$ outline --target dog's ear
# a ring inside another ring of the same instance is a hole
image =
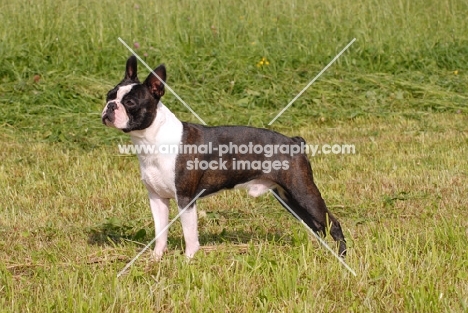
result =
[[[160,98],[164,95],[165,91],[165,89],[164,84],[166,80],[166,69],[164,65],[165,64],[161,64],[151,73],[149,75],[146,79],[144,83],[148,88],[152,95],[156,98]],[[156,75],[153,74],[155,73]]]
[[[126,63],[126,67],[124,80],[127,80],[138,81],[137,74],[137,58],[133,55],[129,57]]]

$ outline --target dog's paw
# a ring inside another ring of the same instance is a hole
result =
[[[157,249],[153,250],[151,257],[152,260],[156,262],[159,262],[162,258],[165,251],[165,249],[161,250],[155,250]]]
[[[200,249],[200,244],[197,242],[193,244],[189,247],[186,247],[185,254],[185,255],[188,259],[192,259],[197,251]]]

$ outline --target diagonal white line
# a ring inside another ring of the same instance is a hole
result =
[[[268,125],[270,125],[279,117],[306,91],[323,73],[341,56],[356,40],[356,38],[354,38],[333,60],[325,67],[323,69],[313,80],[309,82],[309,84],[305,87],[303,89],[295,98],[291,100],[287,106],[279,113],[277,115],[274,119],[270,121]]]
[[[129,263],[127,263],[125,267],[117,274],[117,278],[118,278],[123,274],[125,273],[128,268],[130,268],[133,263],[151,246],[161,234],[169,228],[186,210],[199,198],[206,189],[204,189],[200,191],[200,192],[194,199],[189,202],[189,203],[184,209],[180,210],[176,217],[174,217],[169,224],[160,231],[151,242],[144,247]]]
[[[152,68],[148,66],[146,62],[122,39],[118,36],[118,40],[143,64],[153,75],[157,77],[174,96],[183,104],[184,104],[187,109],[204,125],[207,125],[191,107],[176,94],[174,90],[154,72]]]
[[[355,276],[357,276],[357,275],[354,270],[347,265],[343,260],[343,259],[338,256],[335,251],[329,247],[327,243],[310,228],[282,199],[271,189],[269,191],[274,195],[276,199],[282,203],[285,208],[297,219],[310,231],[319,242],[335,256],[342,265]]]

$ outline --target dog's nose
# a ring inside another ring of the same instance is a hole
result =
[[[114,101],[110,102],[109,102],[107,106],[109,112],[109,110],[112,112],[116,110],[117,108],[117,103]]]

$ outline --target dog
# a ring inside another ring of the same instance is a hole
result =
[[[179,147],[168,153],[141,151],[137,154],[139,161],[142,180],[148,191],[156,235],[168,225],[169,209],[169,199],[175,199],[180,211],[186,208],[180,218],[185,242],[185,255],[191,259],[200,247],[198,236],[196,202],[190,203],[203,190],[202,198],[225,189],[245,188],[251,196],[257,197],[270,189],[281,199],[280,203],[287,206],[315,232],[325,236],[327,228],[338,246],[338,254],[344,258],[346,251],[346,242],[339,222],[329,211],[314,181],[312,169],[306,153],[298,149],[306,143],[302,137],[289,137],[270,130],[244,126],[225,126],[209,127],[192,123],[182,122],[160,101],[165,92],[166,68],[162,63],[141,83],[137,76],[137,58],[131,55],[126,62],[125,75],[122,81],[107,93],[106,104],[102,112],[102,122],[107,126],[116,128],[130,135],[134,146],[159,147]],[[153,257],[159,261],[166,249],[168,232],[166,228],[156,239]],[[188,154],[186,147],[190,148]]]

